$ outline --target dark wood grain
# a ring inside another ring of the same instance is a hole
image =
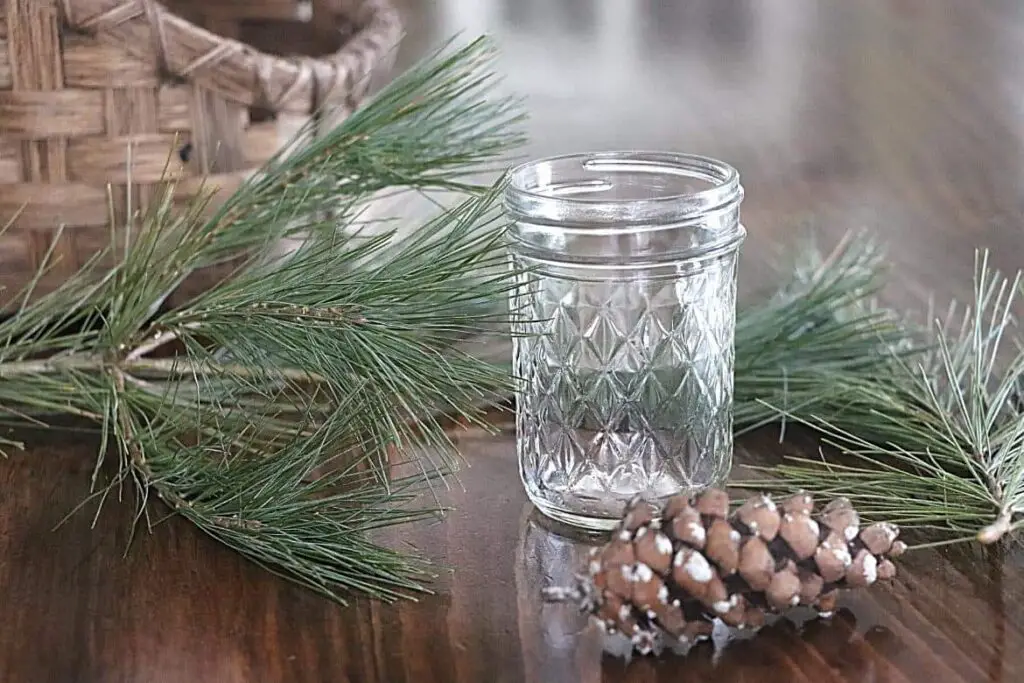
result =
[[[457,509],[440,523],[405,528],[390,539],[415,545],[453,570],[438,577],[432,597],[389,606],[362,599],[340,609],[265,573],[173,518],[131,540],[131,505],[112,502],[93,526],[89,511],[54,527],[87,493],[95,436],[31,437],[31,449],[0,464],[0,682],[348,681],[369,683],[635,681],[933,682],[1024,681],[1024,554],[1018,548],[911,553],[894,585],[847,597],[833,621],[787,619],[718,653],[701,646],[687,657],[624,661],[603,654],[600,636],[570,609],[540,603],[540,587],[569,577],[589,543],[539,520],[519,487],[512,433],[496,437],[464,435],[460,444],[470,465],[449,500]],[[770,260],[807,223],[829,243],[849,229],[867,229],[886,239],[897,272],[889,297],[910,306],[934,292],[939,299],[969,296],[975,247],[992,248],[994,264],[1008,270],[1024,264],[1024,6],[1015,1],[887,0],[763,3],[752,0],[436,0],[406,0],[406,61],[457,29],[493,32],[504,52],[501,63],[510,88],[529,96],[533,154],[621,147],[667,148],[709,154],[736,164],[748,189],[743,216],[750,235],[744,250],[741,286],[748,293],[764,282]],[[742,442],[739,460],[772,457],[780,448],[767,436]]]

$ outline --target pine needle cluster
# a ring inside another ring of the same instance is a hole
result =
[[[871,363],[859,366],[819,367],[820,373],[805,389],[809,398],[801,402],[783,392],[783,401],[757,401],[783,419],[798,422],[818,432],[825,446],[818,458],[789,457],[782,465],[765,469],[770,479],[739,485],[786,490],[805,489],[824,496],[846,496],[868,517],[893,522],[909,529],[944,532],[946,537],[926,545],[973,540],[993,544],[1024,524],[1024,402],[1024,340],[1013,312],[1024,290],[1020,271],[1009,278],[990,267],[987,253],[978,253],[972,303],[964,308],[954,302],[941,318],[929,312],[933,327],[921,329],[905,323],[896,337],[883,337],[875,352],[862,358]],[[863,306],[856,305],[852,316],[862,316]]]
[[[151,492],[204,532],[274,572],[339,601],[353,589],[385,600],[421,589],[427,567],[415,557],[374,544],[371,531],[437,513],[437,502],[421,499],[454,470],[457,456],[438,418],[442,413],[482,425],[484,410],[510,389],[505,369],[459,352],[453,341],[500,325],[510,280],[500,245],[502,231],[495,190],[468,181],[522,142],[516,101],[495,95],[491,45],[481,39],[461,48],[448,47],[405,73],[335,129],[313,138],[305,133],[228,198],[211,191],[184,207],[175,203],[173,186],[112,239],[110,247],[52,294],[33,297],[35,280],[13,299],[21,305],[0,326],[0,417],[38,423],[45,413],[73,414],[97,422],[102,436],[93,479],[95,502],[128,488],[138,497],[138,520],[149,520]],[[390,189],[454,195],[463,199],[411,231],[365,218],[368,203]],[[231,276],[185,305],[165,312],[161,303],[194,271],[218,264],[235,264]],[[98,267],[111,252],[119,258],[113,270]],[[302,245],[283,257],[281,243]]]
[[[822,255],[812,241],[795,248],[796,260],[784,268],[785,281],[776,291],[754,298],[737,312],[735,339],[734,420],[738,435],[780,421],[780,414],[831,414],[837,410],[837,386],[826,379],[838,375],[857,377],[874,375],[882,358],[900,357],[913,352],[917,346],[906,323],[891,310],[877,304],[877,298],[886,284],[888,269],[884,251],[876,240],[863,233],[847,234],[829,253]]]

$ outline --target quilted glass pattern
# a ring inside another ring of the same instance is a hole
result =
[[[568,269],[523,275],[512,299],[515,325],[514,362],[520,382],[517,398],[520,474],[533,502],[554,517],[618,518],[624,503],[638,493],[655,500],[719,482],[729,473],[732,449],[733,340],[735,319],[736,261],[735,251],[699,268],[677,269],[676,277],[651,277],[640,268],[619,280],[584,279]],[[519,255],[519,267],[537,265]]]

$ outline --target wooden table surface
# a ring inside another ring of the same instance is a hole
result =
[[[541,605],[540,587],[569,577],[588,545],[553,529],[531,511],[517,478],[512,432],[497,437],[464,437],[460,445],[471,467],[462,475],[464,489],[448,496],[455,509],[442,523],[404,528],[396,536],[453,569],[437,580],[434,595],[390,606],[359,599],[345,609],[277,580],[174,519],[137,538],[126,558],[131,506],[109,504],[93,530],[90,514],[79,514],[55,532],[53,527],[86,494],[95,442],[89,435],[32,439],[31,449],[0,464],[0,682],[401,682],[734,681],[877,682],[1024,681],[1024,553],[1015,548],[910,553],[895,584],[844,598],[843,609],[831,622],[787,620],[717,653],[702,646],[685,658],[623,661],[602,653],[600,636],[569,608]],[[850,229],[867,228],[886,239],[896,271],[891,299],[917,306],[933,291],[940,300],[969,297],[975,247],[992,248],[994,264],[1007,270],[1024,265],[1024,8],[1017,0],[844,0],[767,3],[742,0],[406,0],[406,60],[456,30],[492,32],[505,52],[500,65],[510,88],[530,97],[532,154],[621,147],[667,148],[708,154],[735,163],[748,190],[743,217],[750,234],[742,261],[741,290],[764,284],[769,256],[790,243],[800,224],[813,224],[827,243]],[[769,457],[780,449],[768,436],[741,441],[737,459]]]

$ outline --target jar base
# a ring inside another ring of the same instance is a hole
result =
[[[618,505],[591,506],[597,508],[594,512],[564,507],[539,494],[527,484],[524,488],[529,500],[542,515],[550,519],[573,528],[589,532],[607,532],[613,530],[620,522],[629,500],[620,499]],[[693,496],[710,487],[722,486],[727,479],[727,470],[725,475],[718,477],[704,485],[682,487],[670,494],[644,498],[660,509],[672,495],[681,495]]]
[[[550,502],[533,496],[528,493],[528,497],[537,510],[545,516],[551,519],[574,528],[595,532],[607,532],[613,530],[620,521],[620,518],[603,517],[587,515],[567,510],[551,504]]]

